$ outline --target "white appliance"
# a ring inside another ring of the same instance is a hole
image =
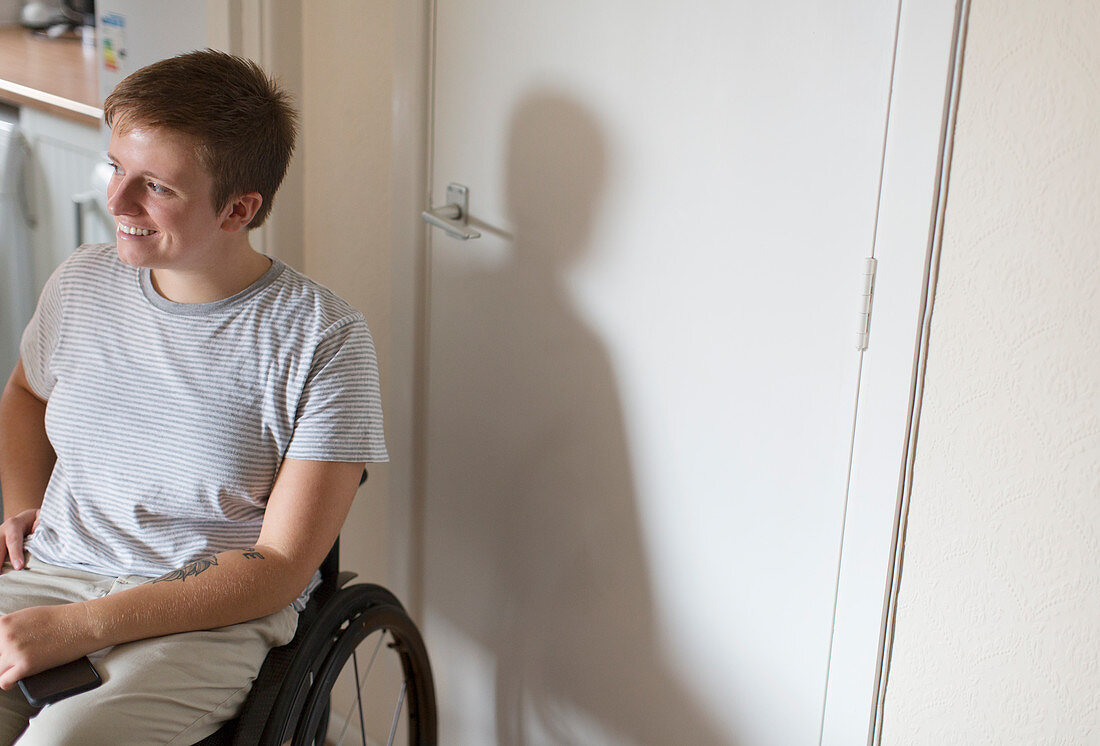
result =
[[[16,364],[21,333],[33,311],[33,268],[28,231],[27,196],[22,188],[26,147],[22,133],[14,121],[0,119],[0,386],[4,384]]]
[[[100,99],[104,99],[124,77],[144,66],[161,59],[185,52],[209,47],[207,31],[207,0],[174,0],[152,3],[147,0],[98,0],[95,5],[98,79]]]

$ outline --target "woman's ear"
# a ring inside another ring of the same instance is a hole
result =
[[[239,196],[227,205],[224,219],[221,226],[222,230],[229,232],[236,232],[246,228],[259,210],[263,202],[262,196],[256,192],[249,192]]]

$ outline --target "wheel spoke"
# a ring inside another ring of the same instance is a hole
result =
[[[343,728],[337,741],[337,746],[342,746],[342,745],[350,724],[350,717],[351,711],[349,711],[344,719],[344,723]]]
[[[356,698],[359,714],[362,746],[366,746],[365,728],[365,724],[362,707],[361,692],[361,686],[357,686],[361,680],[359,676],[357,658],[357,654],[353,650],[353,666],[356,683],[357,681]]]
[[[357,654],[353,649],[352,654],[356,688],[356,701],[345,715],[343,729],[337,742],[337,746],[342,746],[345,737],[351,722],[351,715],[357,705],[359,709],[362,742],[366,745],[365,724],[363,716],[361,694],[379,652],[385,639],[386,633],[383,629],[366,668],[360,679]]]
[[[389,738],[387,742],[387,746],[392,746],[397,730],[400,714],[403,704],[406,692],[407,682],[403,682],[400,692],[397,706],[395,710],[390,733]]]

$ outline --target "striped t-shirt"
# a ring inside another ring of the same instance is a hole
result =
[[[22,340],[21,355],[29,385],[47,404],[45,425],[57,459],[28,549],[43,562],[101,574],[159,576],[197,558],[256,543],[273,482],[284,458],[355,462],[386,461],[377,366],[373,343],[362,315],[338,296],[277,260],[253,285],[228,299],[206,304],[178,304],[164,299],[153,287],[149,272],[122,263],[111,244],[80,247],[49,279]]]

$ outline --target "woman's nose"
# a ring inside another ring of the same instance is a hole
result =
[[[136,202],[129,196],[131,185],[127,180],[117,176],[112,178],[107,187],[107,210],[112,215],[134,214],[136,208]]]

